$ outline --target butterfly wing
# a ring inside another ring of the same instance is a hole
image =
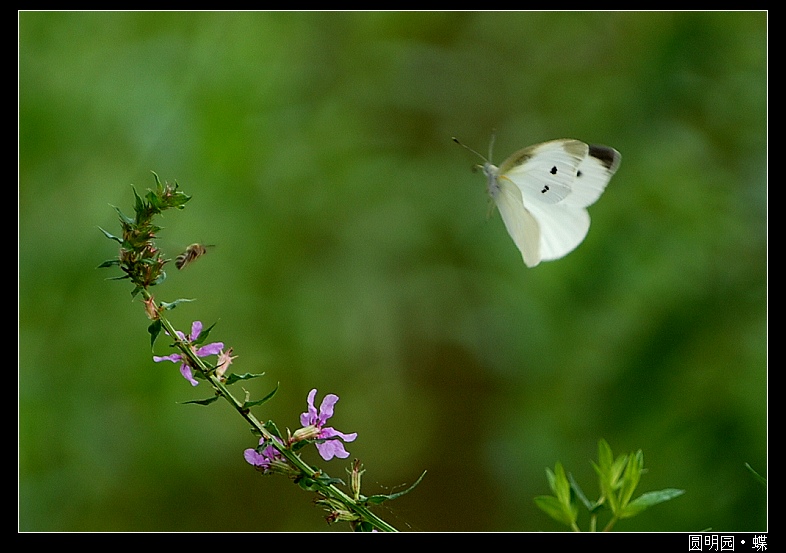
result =
[[[509,234],[520,251],[525,264],[529,267],[534,267],[541,261],[540,244],[540,230],[538,222],[524,206],[520,190],[510,181],[504,178],[498,179],[492,177],[489,189],[491,196],[497,207]]]
[[[552,205],[537,203],[530,203],[525,208],[536,221],[539,229],[539,244],[540,260],[545,261],[557,259],[565,256],[577,247],[584,239],[589,231],[590,219],[587,209],[560,204]]]
[[[567,139],[551,141],[526,148],[510,156],[500,167],[498,181],[503,182],[509,180],[521,191],[524,208],[536,221],[539,231],[539,248],[540,260],[551,260],[561,258],[577,247],[586,237],[590,224],[590,218],[585,208],[595,202],[600,196],[620,163],[620,155],[616,150],[603,146],[591,146],[576,140]]]
[[[579,164],[571,193],[563,200],[566,205],[578,207],[586,207],[596,202],[605,189],[611,178],[618,169],[621,159],[619,152],[612,148],[598,145],[589,145],[587,155]]]
[[[525,205],[533,202],[556,204],[564,200],[572,194],[577,172],[581,163],[587,157],[588,145],[576,140],[554,140],[520,150],[509,157],[499,166],[499,174],[508,178],[520,188]]]
[[[542,261],[561,258],[577,247],[586,237],[590,224],[590,218],[585,208],[598,200],[620,163],[620,154],[614,149],[603,146],[590,146],[578,140],[562,139],[531,146],[514,153],[497,168],[487,162],[483,170],[489,178],[488,189],[498,208],[508,231],[528,267],[534,267]]]

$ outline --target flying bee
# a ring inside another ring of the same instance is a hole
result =
[[[181,270],[203,255],[207,253],[207,246],[197,243],[195,243],[188,246],[184,252],[177,256],[175,260],[175,265],[177,269]]]

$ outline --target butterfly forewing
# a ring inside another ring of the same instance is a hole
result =
[[[550,204],[556,204],[571,195],[573,186],[580,163],[587,157],[588,145],[576,140],[555,140],[526,148],[515,153],[502,163],[499,169],[500,178],[508,178],[517,185],[522,192],[524,202],[540,202]]]
[[[540,231],[538,223],[524,206],[519,189],[511,183],[503,180],[497,180],[490,189],[491,194],[505,225],[507,231],[520,251],[525,264],[529,267],[535,267],[541,260],[539,242],[540,244]]]
[[[619,166],[621,159],[619,152],[612,148],[596,145],[589,145],[588,154],[580,164],[577,171],[575,183],[571,194],[565,198],[565,204],[577,207],[586,207],[596,202]]]

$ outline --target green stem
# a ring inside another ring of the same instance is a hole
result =
[[[183,354],[188,358],[188,365],[197,368],[219,394],[254,428],[282,454],[290,463],[308,477],[314,479],[315,485],[324,496],[337,500],[346,506],[348,510],[353,512],[380,530],[390,532],[398,532],[395,528],[377,516],[363,504],[355,500],[333,484],[325,484],[317,480],[321,473],[303,461],[300,456],[279,442],[249,410],[229,391],[225,385],[186,344],[178,338],[174,327],[165,317],[159,316],[162,324]],[[151,297],[148,291],[144,289],[145,300]]]
[[[604,532],[612,531],[611,530],[617,521],[618,519],[615,515],[604,528],[603,531]]]

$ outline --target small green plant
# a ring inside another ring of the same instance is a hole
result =
[[[620,455],[615,459],[608,443],[601,438],[598,447],[598,463],[592,463],[599,478],[600,497],[593,502],[588,499],[570,473],[566,473],[560,462],[556,462],[554,471],[546,469],[549,485],[554,495],[536,497],[535,502],[538,507],[554,519],[568,526],[574,531],[581,531],[577,523],[580,502],[590,512],[590,531],[596,531],[598,515],[605,511],[611,511],[611,517],[602,531],[610,531],[618,520],[632,517],[652,506],[669,500],[683,494],[685,490],[671,488],[642,494],[635,499],[631,499],[643,472],[643,454],[641,450],[627,455]]]

